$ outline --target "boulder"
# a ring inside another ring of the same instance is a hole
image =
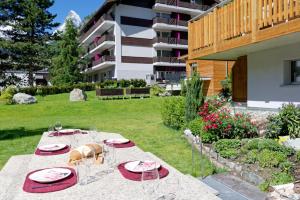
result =
[[[85,92],[79,89],[73,89],[70,94],[70,101],[85,101],[87,100],[87,96]]]
[[[32,104],[37,103],[37,99],[34,97],[30,95],[23,93],[18,93],[14,95],[13,98],[13,102],[17,104]]]

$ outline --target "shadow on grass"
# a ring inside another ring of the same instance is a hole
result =
[[[24,127],[18,127],[20,128],[10,129],[0,130],[0,141],[3,140],[9,140],[21,138],[26,137],[34,136],[39,135],[41,136],[44,132],[48,130],[48,128],[42,128],[31,130],[27,129]],[[65,129],[74,128],[78,129],[87,130],[87,128],[85,127],[72,127],[66,126]]]

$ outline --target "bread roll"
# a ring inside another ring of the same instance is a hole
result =
[[[101,146],[97,144],[87,144],[82,146],[81,146],[71,151],[70,154],[69,164],[74,164],[79,161],[84,157],[87,157],[92,156],[92,152],[94,151],[96,155],[96,159],[98,160],[100,154],[102,154],[103,150],[102,146]]]

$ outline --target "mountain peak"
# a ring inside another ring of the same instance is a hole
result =
[[[80,17],[74,10],[70,10],[68,14],[65,19],[64,23],[60,25],[57,29],[57,31],[64,32],[66,27],[66,24],[67,20],[71,20],[77,28],[78,27],[81,25],[82,21]]]

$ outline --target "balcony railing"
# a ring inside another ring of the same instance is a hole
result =
[[[194,3],[186,2],[175,0],[156,0],[155,2],[157,3],[164,4],[172,6],[184,7],[185,8],[201,10],[206,10],[210,8],[210,6],[206,5],[201,5]]]
[[[102,63],[107,62],[114,62],[115,60],[115,56],[105,55],[103,56],[98,60],[92,62],[92,66],[94,67]]]
[[[153,43],[164,43],[168,44],[181,45],[188,45],[188,40],[184,39],[180,39],[172,37],[157,37],[153,39]]]
[[[179,26],[183,26],[187,27],[188,26],[188,22],[183,20],[178,20],[174,18],[165,18],[157,17],[153,19],[153,24],[160,23],[171,25]]]
[[[88,29],[88,31],[82,33],[79,39],[80,43],[81,42],[86,38],[99,26],[105,21],[114,21],[114,19],[109,15],[103,15],[99,20],[95,22],[93,26]]]
[[[161,62],[167,63],[178,64],[184,64],[185,62],[185,61],[180,59],[177,57],[154,57],[153,60],[154,63]]]
[[[103,43],[107,41],[115,41],[115,37],[112,35],[105,35],[101,36],[101,38],[95,42],[91,43],[91,45],[89,47],[87,52],[89,53],[91,51],[96,48]]]
[[[189,57],[193,58],[200,57],[223,51],[241,46],[263,41],[269,39],[293,32],[299,31],[300,23],[300,0],[233,0],[224,5],[218,6],[189,24],[189,44],[190,52]]]

